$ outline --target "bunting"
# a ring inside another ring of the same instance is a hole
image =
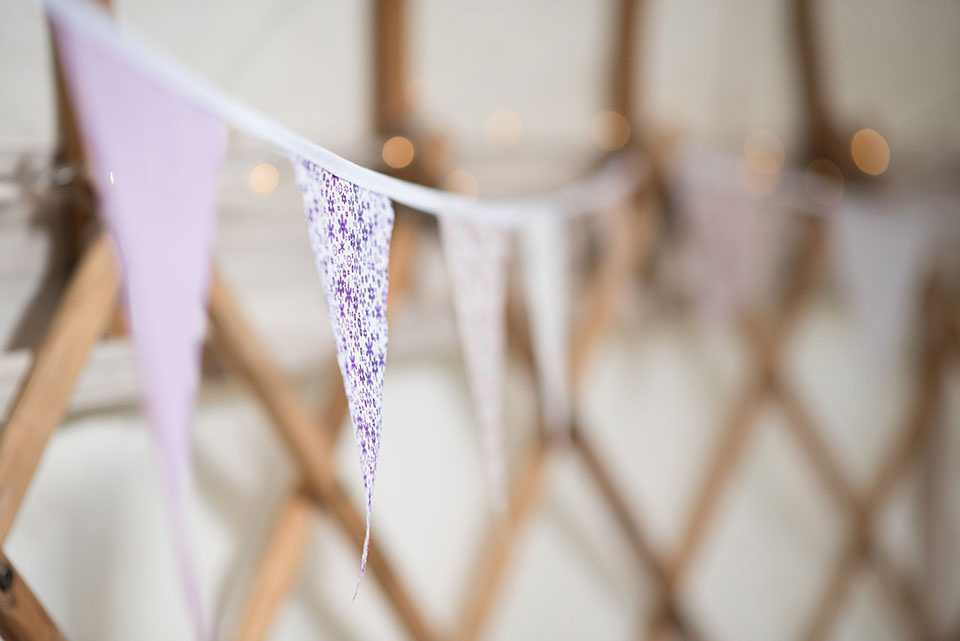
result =
[[[383,385],[388,341],[386,310],[390,240],[394,221],[393,205],[388,198],[361,188],[302,158],[295,158],[294,165],[297,181],[303,196],[310,241],[326,300],[350,413],[358,446],[366,501],[366,532],[357,587],[358,592],[367,561],[373,493],[380,444]]]
[[[183,501],[190,486],[190,427],[200,375],[200,359],[211,270],[218,177],[226,140],[226,127],[216,118],[190,104],[147,77],[69,23],[53,20],[57,47],[85,139],[104,221],[117,251],[123,282],[123,295],[139,369],[147,415],[158,447],[160,468],[181,576],[191,614],[200,638],[210,638],[212,634],[195,572],[185,523]]]
[[[522,231],[521,240],[523,247],[523,275],[528,303],[533,347],[541,398],[544,426],[550,432],[563,434],[569,429],[571,417],[569,373],[570,367],[570,304],[569,253],[567,222],[560,216],[543,216],[527,225]]]
[[[779,220],[770,202],[749,191],[742,183],[735,163],[725,158],[688,154],[671,176],[676,187],[677,202],[684,242],[680,255],[681,279],[706,322],[729,322],[751,301],[755,300],[769,283],[778,248]]]
[[[481,429],[484,453],[494,509],[501,514],[506,510],[507,499],[503,442],[503,407],[502,396],[506,341],[505,313],[506,297],[507,233],[499,228],[444,218],[439,226],[451,283],[454,307],[463,345],[464,357],[477,417]]]
[[[869,354],[881,365],[890,365],[889,361],[902,348],[922,282],[921,277],[932,238],[930,217],[906,212],[899,215],[869,207],[866,202],[848,198],[832,221],[836,260],[840,282],[845,288],[862,328]]]

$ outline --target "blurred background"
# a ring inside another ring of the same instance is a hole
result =
[[[499,531],[489,500],[441,250],[429,220],[409,212],[417,238],[408,290],[393,319],[373,531],[420,610],[444,639],[941,640],[960,638],[960,258],[960,4],[957,0],[501,1],[382,0],[375,2],[116,0],[118,19],[228,92],[315,141],[361,164],[482,198],[541,193],[580,177],[609,153],[631,147],[645,156],[652,184],[631,205],[576,224],[571,249],[577,270],[572,315],[586,327],[601,305],[612,311],[577,363],[577,412],[606,476],[626,504],[615,506],[582,457],[560,447],[544,467],[537,500],[505,531],[513,544],[485,613],[470,625],[477,583]],[[4,548],[69,640],[189,638],[129,343],[120,327],[97,345],[71,400],[68,419],[50,440]],[[58,165],[58,100],[48,33],[40,9],[27,1],[0,0],[0,404],[7,412],[56,308],[88,231],[75,217],[92,204],[73,189],[74,164]],[[233,132],[221,180],[217,260],[262,341],[319,412],[328,400],[332,341],[290,165],[260,143]],[[192,521],[203,584],[224,639],[240,638],[261,553],[297,473],[262,408],[212,355],[197,412]],[[351,599],[359,557],[334,522],[312,515],[303,564],[265,632],[272,639],[407,639],[411,633],[369,573],[355,602]],[[535,385],[522,356],[513,354],[506,384],[508,453],[512,481],[525,479],[538,435]],[[347,433],[336,444],[340,474],[357,506],[362,492],[354,441]],[[877,229],[863,218],[913,221]],[[637,548],[650,547],[654,564],[637,558]],[[628,265],[607,280],[609,263]]]

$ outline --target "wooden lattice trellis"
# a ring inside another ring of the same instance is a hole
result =
[[[875,569],[920,639],[937,639],[917,586],[892,564],[877,543],[872,524],[877,511],[920,454],[940,402],[941,382],[948,357],[957,353],[956,303],[941,281],[932,278],[924,305],[924,345],[919,364],[917,394],[901,435],[885,459],[873,484],[861,492],[854,488],[782,370],[780,353],[816,282],[824,260],[824,231],[820,222],[810,221],[800,254],[776,313],[770,319],[745,321],[745,339],[754,355],[754,372],[738,400],[707,471],[674,555],[657,551],[589,437],[589,429],[575,421],[569,441],[548,440],[541,429],[512,486],[507,523],[491,529],[456,630],[444,635],[429,622],[374,536],[370,546],[369,569],[410,636],[421,641],[453,638],[470,641],[482,635],[522,530],[541,499],[547,461],[557,452],[575,450],[659,594],[659,610],[638,637],[655,640],[671,629],[687,641],[709,638],[684,608],[680,587],[689,575],[731,477],[756,426],[759,406],[770,401],[780,404],[798,446],[850,523],[846,548],[803,636],[810,641],[827,638],[857,570],[867,562]],[[248,324],[226,284],[215,269],[209,308],[211,342],[217,354],[247,385],[264,407],[300,469],[301,478],[280,507],[234,637],[246,641],[266,638],[276,608],[291,589],[307,545],[311,512],[315,507],[330,517],[359,549],[363,540],[363,518],[340,484],[330,453],[343,423],[347,408],[335,362],[329,363],[330,401],[318,417],[274,364]],[[7,536],[49,436],[63,418],[70,392],[92,347],[114,320],[119,284],[110,248],[101,235],[86,248],[44,342],[15,401],[0,442],[0,542]],[[648,251],[653,214],[662,186],[654,177],[618,215],[618,225],[583,295],[590,304],[574,340],[572,380],[577,383],[593,348],[613,320],[616,298],[632,281]],[[404,1],[377,0],[375,29],[377,36],[376,130],[384,136],[406,131],[403,27]],[[63,638],[8,560],[0,557],[0,635],[12,640]],[[633,35],[639,11],[637,0],[620,1],[611,105],[622,114],[633,114]],[[400,207],[392,244],[390,310],[409,287],[421,223]],[[838,153],[826,115],[810,37],[799,39],[815,144],[824,153]],[[511,345],[533,367],[522,311],[513,306],[509,317]],[[82,152],[63,94],[65,161],[80,163]],[[403,177],[435,183],[429,158],[421,159]],[[796,0],[798,25],[810,32],[809,2]]]

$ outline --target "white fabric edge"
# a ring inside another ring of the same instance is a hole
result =
[[[358,165],[309,140],[273,119],[228,94],[163,52],[147,45],[145,40],[126,26],[122,32],[106,10],[86,0],[37,0],[53,18],[81,31],[115,53],[153,79],[200,107],[223,119],[225,123],[261,140],[292,159],[304,158],[361,187],[388,197],[394,201],[437,216],[447,216],[503,226],[518,226],[545,216],[576,216],[615,204],[630,195],[648,176],[647,166],[637,153],[628,152],[615,157],[587,178],[550,194],[520,199],[478,200],[401,180]]]

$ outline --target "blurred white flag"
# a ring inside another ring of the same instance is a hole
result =
[[[503,385],[506,348],[506,272],[508,235],[504,229],[447,218],[440,221],[441,237],[450,278],[453,301],[463,347],[464,358],[482,438],[494,509],[503,514],[507,506],[507,496],[503,447]]]
[[[531,338],[538,375],[545,428],[552,432],[565,432],[570,426],[571,410],[569,377],[570,349],[570,270],[567,221],[562,217],[543,217],[522,230],[522,248],[524,277],[531,328]]]
[[[932,242],[932,226],[929,217],[909,212],[899,214],[876,207],[861,199],[846,200],[832,221],[832,236],[839,279],[862,327],[865,341],[871,355],[880,365],[888,365],[903,347],[911,322],[915,317],[920,288],[923,284],[923,275]]]

